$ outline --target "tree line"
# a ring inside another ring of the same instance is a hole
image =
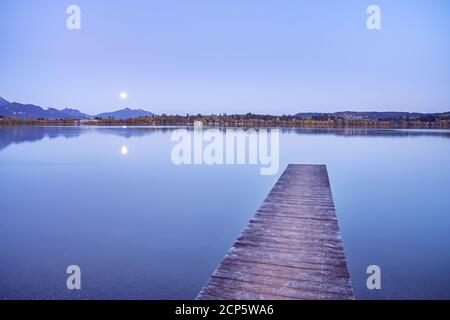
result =
[[[203,115],[199,114],[193,115],[168,115],[137,117],[124,120],[112,118],[96,118],[80,120],[72,119],[22,119],[6,117],[0,117],[0,124],[7,125],[102,125],[135,126],[189,126],[201,123],[206,126],[237,127],[277,127],[300,128],[416,128],[450,129],[450,113],[445,113],[437,115],[426,115],[419,117],[404,117],[396,119],[363,119],[340,117],[325,114],[320,116],[305,117],[289,115],[276,116],[270,115],[261,115],[248,113],[246,114],[237,114],[229,115],[225,114],[215,115]]]

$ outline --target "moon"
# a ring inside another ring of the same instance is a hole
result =
[[[121,92],[120,95],[121,100],[122,99],[126,99],[128,95],[127,92]]]

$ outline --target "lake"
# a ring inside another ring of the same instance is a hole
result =
[[[327,164],[345,251],[356,299],[450,299],[450,130],[280,129],[280,169],[276,175],[260,175],[260,167],[253,165],[175,165],[171,159],[171,151],[175,144],[170,138],[174,128],[154,127],[0,127],[0,299],[194,299],[202,287],[289,163]],[[82,290],[66,289],[66,267],[77,264],[82,270]],[[367,267],[374,264],[381,267],[381,290],[370,290],[366,288]]]

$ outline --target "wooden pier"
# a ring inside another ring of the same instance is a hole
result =
[[[247,300],[270,299],[353,299],[353,292],[348,271],[336,215],[326,165],[289,165],[283,173],[267,197],[198,295],[196,299],[232,299]]]

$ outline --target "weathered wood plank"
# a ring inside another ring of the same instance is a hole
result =
[[[267,197],[198,295],[197,299],[236,299],[240,300],[255,299],[353,299],[353,293],[343,248],[326,167],[322,165],[289,165],[270,192]]]

